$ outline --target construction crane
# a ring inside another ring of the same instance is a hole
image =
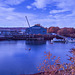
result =
[[[29,22],[27,16],[25,16],[27,22],[29,27],[29,31],[30,29],[29,34],[33,31],[31,31]],[[29,35],[29,36],[30,36],[31,35]]]
[[[30,28],[30,26],[27,16],[24,17],[26,18],[29,28]]]

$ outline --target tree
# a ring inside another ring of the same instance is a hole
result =
[[[70,36],[72,33],[74,36],[75,32],[75,29],[73,28],[61,28],[61,29],[57,31],[57,34],[66,36]]]
[[[58,27],[49,27],[47,31],[49,33],[57,33],[58,29],[59,30],[61,29]]]

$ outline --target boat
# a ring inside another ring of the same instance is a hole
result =
[[[61,39],[53,38],[54,39],[50,41],[53,42],[66,42],[66,40],[65,39]]]
[[[69,41],[67,42],[71,43],[75,43],[75,39],[73,38],[71,38],[67,40]]]

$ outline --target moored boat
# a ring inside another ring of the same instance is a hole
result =
[[[72,38],[68,40],[68,42],[73,43],[75,43],[75,39]]]
[[[66,42],[66,40],[65,39],[61,39],[53,38],[54,39],[50,41],[53,42]]]

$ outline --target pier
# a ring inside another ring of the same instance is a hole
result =
[[[0,36],[0,40],[50,40],[54,38],[55,37],[57,36],[54,35],[14,35],[10,36]]]

